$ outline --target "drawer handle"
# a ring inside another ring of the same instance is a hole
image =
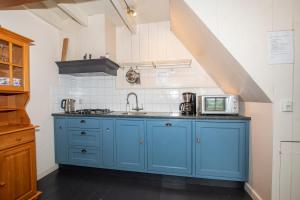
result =
[[[82,149],[81,152],[82,153],[86,153],[88,151],[86,149]]]
[[[166,123],[165,126],[170,127],[173,125],[170,123]]]
[[[200,138],[196,138],[196,143],[200,144],[198,143],[200,143]]]
[[[81,120],[80,123],[85,123],[86,121],[85,120]]]
[[[16,138],[17,143],[18,142],[22,141],[22,138]]]
[[[81,134],[82,135],[86,135],[86,132],[82,131]]]
[[[6,184],[6,183],[2,181],[1,183],[0,181],[0,187],[4,187]]]
[[[106,128],[106,132],[110,132],[110,129],[108,128]]]

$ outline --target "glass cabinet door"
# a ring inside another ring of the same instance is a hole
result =
[[[3,40],[0,39],[0,63],[9,63],[9,43],[7,41]]]
[[[5,85],[10,85],[10,68],[8,64],[6,64],[0,63],[0,86],[2,85],[7,86]]]
[[[6,41],[2,39],[0,39],[0,86],[11,86],[16,87],[14,88],[18,90],[21,89],[21,91],[24,84],[24,47],[20,44],[15,44],[14,42]]]
[[[19,67],[23,66],[23,47],[19,45],[13,44],[12,45],[12,64],[15,66],[19,66]]]
[[[20,45],[14,44],[13,42],[12,47],[12,85],[15,87],[22,87],[23,85],[24,74],[23,69],[23,47]]]
[[[12,85],[16,87],[22,87],[23,85],[23,78],[24,76],[23,71],[23,67],[13,66],[13,74]]]

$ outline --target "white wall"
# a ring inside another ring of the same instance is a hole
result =
[[[251,191],[253,188],[255,191],[261,198],[266,200],[271,199],[272,181],[272,146],[273,132],[272,128],[273,118],[272,103],[251,103],[247,102],[244,106],[245,107],[244,114],[251,117],[250,130],[250,146],[249,153],[250,162],[249,171],[249,179],[248,183],[245,188]],[[270,124],[267,126],[264,124]]]
[[[300,135],[299,128],[299,83],[299,54],[297,54],[299,47],[299,0],[255,0],[251,1],[241,0],[230,0],[226,1],[212,0],[184,0],[206,24],[215,35],[241,64],[244,68],[258,84],[268,95],[271,99],[273,103],[273,123],[266,123],[264,124],[252,122],[252,126],[259,127],[252,130],[260,130],[259,126],[263,125],[267,127],[261,129],[273,130],[273,154],[272,199],[276,200],[279,199],[279,181],[280,157],[279,153],[281,140],[299,140]],[[295,43],[296,53],[295,64],[268,65],[267,60],[267,31],[277,31],[279,30],[294,30],[296,34]],[[282,99],[293,99],[295,109],[293,113],[280,112],[280,104]],[[270,182],[259,188],[255,186],[254,190],[259,191],[258,195],[267,200],[270,196],[269,192]],[[264,154],[257,153],[253,155],[257,161],[261,159]],[[264,137],[258,137],[256,141],[251,141],[257,144],[261,143],[260,139],[267,139]],[[264,140],[266,147],[270,147],[272,141],[268,140]],[[268,175],[262,173],[259,178],[265,178],[269,180]],[[257,173],[265,171],[262,169],[258,168]],[[255,104],[253,109],[259,109],[259,106],[255,108]]]
[[[65,37],[69,39],[69,45],[67,53],[67,60],[75,60],[82,59],[85,54],[89,55],[90,53],[92,56],[92,58],[100,58],[100,56],[104,56],[106,53],[110,54],[110,58],[115,61],[116,48],[115,39],[116,41],[115,34],[115,26],[106,18],[104,14],[95,14],[97,15],[88,16],[88,26],[86,27],[79,26],[77,23],[70,19],[64,22],[65,26],[63,30],[60,32],[61,42]],[[61,50],[62,45],[62,41],[59,46]]]
[[[34,40],[34,45],[30,47],[30,83],[31,89],[30,100],[27,109],[32,122],[35,125],[39,125],[40,127],[36,134],[37,158],[37,170],[38,178],[46,174],[55,168],[54,155],[54,146],[53,121],[51,116],[52,110],[52,88],[58,84],[58,72],[56,64],[54,63],[58,58],[60,51],[58,51],[59,33],[56,29],[37,18],[26,11],[0,11],[0,23],[3,27],[30,38]]]
[[[136,34],[130,34],[126,27],[121,27],[117,28],[116,41],[117,39],[117,60],[119,63],[136,62],[146,62],[185,59],[191,59],[193,64],[188,68],[185,66],[175,66],[175,69],[155,69],[151,67],[149,68],[139,68],[141,75],[141,84],[137,85],[132,85],[128,83],[124,77],[129,68],[122,69],[118,71],[117,82],[116,84],[117,88],[181,88],[188,87],[211,88],[216,88],[218,87],[214,81],[208,76],[206,72],[201,66],[175,36],[170,29],[170,21],[166,21],[162,22],[145,24],[138,24]],[[177,68],[179,67],[186,67],[184,68]]]

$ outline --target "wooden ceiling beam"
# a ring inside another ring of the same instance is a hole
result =
[[[18,6],[31,3],[40,2],[44,0],[0,0],[0,8],[6,8],[11,7]]]
[[[57,7],[61,9],[62,11],[79,24],[85,27],[89,26],[88,25],[88,17],[78,8],[76,4],[71,4],[59,3],[61,4],[57,4]]]
[[[42,2],[38,3],[31,4],[25,5],[23,5],[24,8],[44,21],[52,25],[60,30],[63,30],[64,26],[63,20],[62,20],[60,16],[53,11],[53,7],[52,9],[47,9],[47,6]]]

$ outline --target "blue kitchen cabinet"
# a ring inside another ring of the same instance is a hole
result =
[[[85,166],[95,167],[99,166],[99,155],[100,153],[98,148],[96,147],[77,146],[73,146],[69,148],[69,163],[74,165]]]
[[[68,155],[69,157],[68,164],[83,166],[98,167],[102,165],[102,136],[101,121],[99,118],[79,117],[81,118],[74,117],[70,117],[67,124],[68,142]]]
[[[224,121],[215,121],[208,121],[196,122],[196,131],[194,140],[195,144],[195,169],[197,177],[206,178],[229,180],[246,181],[248,176],[247,170],[248,162],[248,135],[248,122]]]
[[[116,139],[116,154],[117,168],[120,169],[134,171],[144,171],[145,167],[145,147],[144,142],[145,144],[145,139],[144,120],[133,120],[127,119],[129,120],[116,120],[116,133],[115,131]]]
[[[192,122],[183,120],[154,120],[147,122],[147,150],[148,155],[147,170],[151,172],[165,173],[169,174],[182,175],[191,175],[192,170],[192,166],[191,162],[192,158]]]
[[[115,137],[114,126],[114,120],[112,119],[103,119],[102,122],[102,155],[103,161],[102,163],[103,167],[108,168],[113,168],[115,165],[114,146],[115,148],[114,141]]]
[[[65,118],[55,118],[54,121],[54,126],[55,132],[54,130],[55,146],[55,159],[56,163],[63,164],[68,162],[68,138],[67,131],[66,122]]]

